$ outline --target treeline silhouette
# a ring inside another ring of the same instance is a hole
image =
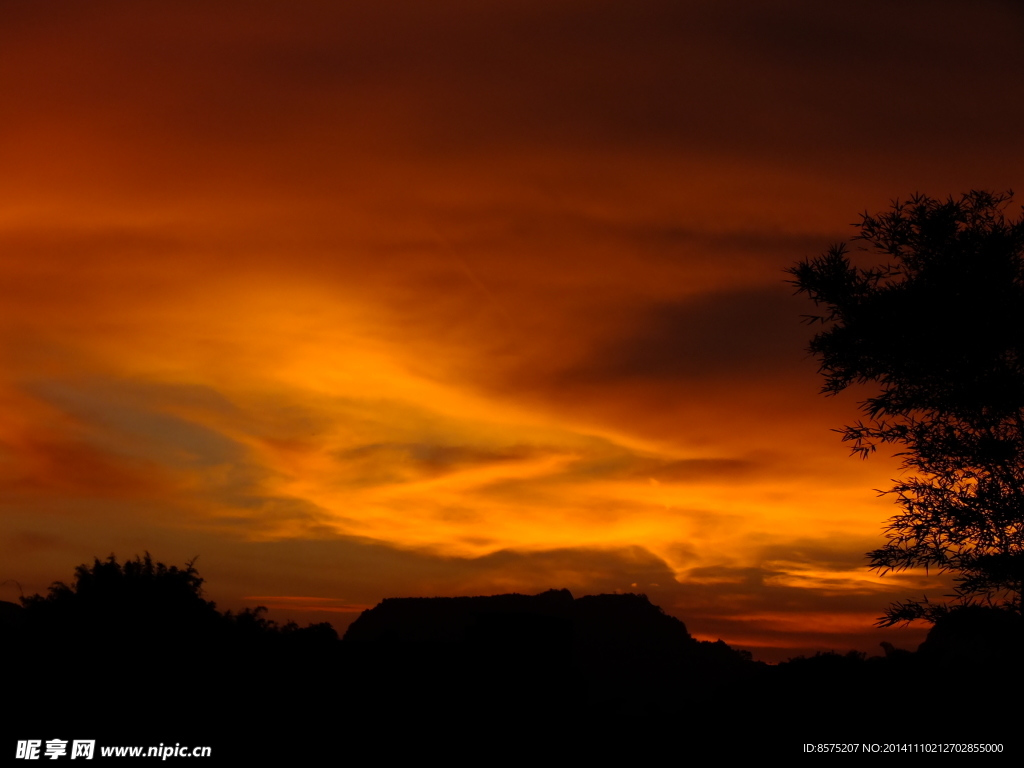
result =
[[[393,736],[460,743],[472,733],[509,746],[545,740],[578,749],[623,735],[622,725],[639,726],[685,750],[743,733],[746,744],[785,742],[795,751],[802,742],[879,738],[919,741],[944,732],[947,739],[1005,741],[1017,734],[1022,622],[1017,612],[976,606],[950,611],[936,622],[924,644],[915,653],[887,647],[885,657],[820,652],[771,667],[725,645],[694,640],[683,623],[635,593],[574,597],[566,590],[481,597],[387,599],[362,614],[340,640],[329,624],[276,624],[260,608],[222,612],[202,596],[202,581],[192,562],[181,568],[154,562],[148,554],[120,564],[114,556],[78,567],[72,584],[54,583],[47,593],[0,605],[0,625],[14,738],[99,738],[122,744],[190,743],[219,745],[237,757],[282,751],[303,758],[337,753],[340,743]]]

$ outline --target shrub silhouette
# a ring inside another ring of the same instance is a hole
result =
[[[77,566],[73,583],[53,582],[45,596],[38,595],[22,598],[29,630],[40,639],[59,640],[104,655],[123,651],[125,645],[170,646],[196,639],[200,636],[213,637],[224,618],[217,612],[215,604],[202,598],[202,580],[191,561],[183,568],[153,562],[148,552],[143,557],[119,563],[113,554],[103,561],[96,558],[91,566]]]
[[[1024,643],[1024,620],[1018,612],[1003,607],[968,605],[943,611],[937,617],[918,653],[924,662],[947,674],[972,675],[996,675],[1005,680],[1008,673],[1019,667],[1019,655]]]
[[[215,603],[204,598],[201,579],[192,559],[183,568],[154,561],[148,553],[120,564],[113,554],[105,560],[94,559],[93,565],[78,565],[73,583],[53,582],[45,596],[38,594],[21,599],[26,621],[38,631],[70,633],[80,641],[86,636],[99,636],[108,642],[114,637],[125,639],[143,637],[152,640],[212,639],[216,636],[230,637],[235,643],[247,639],[316,637],[322,640],[338,639],[330,624],[311,625],[303,629],[293,622],[282,625],[265,617],[266,607],[246,608],[239,612],[218,612]]]
[[[18,623],[10,622],[4,647],[18,662],[6,683],[17,693],[18,712],[26,728],[38,728],[38,713],[46,713],[48,727],[69,733],[120,734],[116,741],[144,741],[142,734],[152,734],[153,742],[165,741],[169,724],[176,738],[202,743],[230,736],[236,727],[252,731],[270,722],[311,723],[323,714],[313,693],[324,677],[337,676],[338,636],[328,623],[301,628],[291,621],[281,626],[265,617],[266,607],[223,612],[203,596],[203,582],[192,560],[182,567],[164,565],[147,554],[120,563],[114,555],[78,566],[71,583],[53,582],[47,593],[23,598]],[[56,694],[70,696],[67,706],[55,707]],[[221,712],[233,714],[226,722]]]

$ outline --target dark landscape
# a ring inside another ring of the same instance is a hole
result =
[[[885,649],[885,656],[829,652],[769,666],[724,644],[694,641],[683,624],[637,593],[573,596],[566,590],[482,597],[390,598],[360,615],[341,640],[328,624],[278,626],[262,617],[262,609],[222,613],[201,595],[202,580],[195,569],[154,563],[148,555],[121,563],[113,557],[80,567],[70,585],[55,584],[48,594],[0,605],[4,657],[12,661],[8,681],[14,707],[5,725],[26,738],[90,738],[105,743],[191,743],[213,746],[218,757],[289,755],[305,760],[366,748],[433,755],[503,751],[568,756],[627,746],[642,754],[656,743],[672,743],[682,755],[763,754],[765,749],[795,756],[806,742],[999,742],[1010,750],[1019,743],[1017,697],[1022,626],[1019,614],[993,608],[962,608],[937,621],[919,650]]]

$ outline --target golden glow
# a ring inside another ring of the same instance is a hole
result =
[[[179,563],[198,554],[211,593],[228,608],[252,604],[251,594],[336,594],[344,598],[267,598],[273,609],[332,619],[387,596],[569,588],[577,592],[643,589],[700,635],[761,647],[808,647],[839,626],[851,643],[868,644],[870,621],[890,600],[939,582],[920,576],[876,578],[862,567],[894,507],[873,494],[899,471],[893,460],[852,461],[830,429],[855,418],[856,395],[821,399],[801,304],[783,283],[783,268],[850,235],[854,214],[916,188],[940,195],[979,186],[1010,188],[1004,158],[1017,150],[1016,133],[971,142],[946,114],[928,125],[957,127],[940,168],[933,160],[945,134],[907,144],[865,116],[835,121],[834,86],[796,50],[762,51],[700,16],[611,44],[601,36],[620,29],[602,7],[587,10],[595,24],[568,50],[526,11],[482,4],[456,25],[417,11],[350,13],[337,3],[308,3],[308,17],[225,2],[175,12],[132,3],[49,16],[31,5],[0,33],[0,64],[9,72],[0,145],[0,495],[5,599],[44,588],[84,559],[149,551],[158,559]],[[512,47],[487,43],[509,13],[526,39]],[[957,62],[942,80],[941,101],[968,68]],[[879,81],[851,68],[844,94]],[[1008,125],[1000,98],[991,121],[971,114],[970,125]],[[904,119],[924,120],[924,103],[899,103]]]

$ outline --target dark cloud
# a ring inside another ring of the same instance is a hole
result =
[[[847,239],[854,232],[810,233],[734,229],[727,231],[702,230],[668,223],[658,225],[620,227],[618,231],[623,238],[636,245],[650,246],[654,250],[672,258],[679,259],[682,253],[696,260],[714,253],[714,258],[740,255],[749,260],[757,258],[766,264],[795,260],[801,256],[816,254],[825,250],[829,244]]]
[[[77,419],[92,441],[102,444],[107,450],[135,458],[146,459],[179,469],[214,465],[237,466],[245,462],[245,447],[213,429],[169,412],[174,403],[160,397],[175,392],[182,394],[187,402],[200,396],[205,405],[225,402],[202,387],[157,387],[156,391],[112,381],[70,382],[56,381],[38,382],[30,387],[31,392]]]
[[[569,371],[566,378],[578,381],[609,381],[629,379],[708,380],[729,378],[734,381],[746,378],[750,383],[792,370],[794,358],[799,358],[809,338],[808,329],[800,324],[800,315],[807,312],[806,300],[793,296],[780,279],[780,286],[706,294],[675,303],[650,305],[639,310],[622,325],[626,328],[620,337],[595,348],[587,359]]]
[[[692,631],[708,637],[721,637],[736,645],[750,648],[757,658],[775,662],[800,654],[811,654],[820,650],[857,650],[875,655],[880,653],[878,643],[884,640],[913,650],[923,640],[926,628],[919,627],[879,629],[873,625],[887,605],[929,588],[933,592],[946,586],[946,580],[910,576],[883,584],[872,583],[861,586],[850,582],[848,573],[833,579],[786,579],[787,571],[777,565],[748,567],[713,566],[692,569],[683,583],[675,585],[663,606],[669,612],[686,620]],[[868,575],[863,563],[858,564],[861,573]],[[802,564],[814,567],[822,564],[811,562]],[[790,561],[789,567],[801,565]]]
[[[126,457],[122,453],[104,449],[85,441],[59,436],[22,438],[14,445],[0,445],[0,481],[2,485],[0,497],[7,499],[20,499],[28,495],[50,496],[61,495],[109,498],[136,498],[167,492],[174,486],[173,476],[160,465],[144,458]]]
[[[612,549],[593,550],[581,549],[562,549],[537,552],[518,552],[505,550],[472,560],[472,568],[479,571],[479,578],[496,582],[521,580],[522,586],[548,584],[552,587],[565,587],[575,592],[597,593],[628,591],[633,583],[646,586],[652,583],[671,584],[674,578],[672,571],[662,559],[642,547],[625,547]]]
[[[250,535],[273,535],[283,529],[289,530],[289,535],[315,538],[336,536],[337,524],[351,523],[353,519],[332,513],[304,499],[284,497],[248,496],[240,494],[225,494],[218,500],[231,514],[212,514],[203,520],[203,527],[232,529]]]
[[[302,136],[332,165],[340,154],[330,124],[360,137],[364,147],[379,146],[379,135],[404,135],[414,149],[438,154],[466,152],[508,143],[617,146],[699,147],[701,151],[773,150],[787,155],[832,154],[844,142],[850,159],[867,151],[914,152],[940,144],[963,145],[965,135],[1009,137],[1022,106],[1001,96],[1013,88],[1023,63],[1016,37],[1021,17],[1002,4],[977,2],[967,15],[958,4],[859,4],[798,2],[754,8],[747,3],[698,8],[691,4],[649,0],[624,7],[614,2],[531,4],[512,2],[482,4],[383,2],[359,10],[334,3],[306,3],[299,7],[260,3],[176,4],[174,11],[129,3],[61,4],[67,11],[27,13],[7,33],[7,49],[35,66],[16,69],[12,85],[28,121],[32,112],[76,117],[89,105],[91,129],[178,135],[195,142],[233,147],[227,157],[205,156],[204,161],[229,162],[241,150]],[[305,172],[312,161],[295,142],[290,158]],[[915,77],[897,86],[890,73],[913,70]]]
[[[498,449],[475,446],[454,445],[420,442],[414,443],[385,442],[357,446],[336,452],[334,456],[343,468],[345,475],[351,477],[350,481],[361,487],[437,477],[467,468],[516,462],[548,454],[550,450],[527,446],[510,446]]]
[[[865,553],[878,548],[882,542],[881,538],[854,540],[847,536],[815,539],[805,538],[765,547],[760,551],[760,557],[766,561],[778,561],[799,562],[815,568],[842,570],[867,569],[868,561]]]
[[[765,455],[748,456],[740,458],[721,457],[678,460],[674,461],[633,451],[615,445],[597,444],[589,455],[585,455],[567,465],[565,469],[549,476],[551,482],[577,482],[589,480],[626,480],[647,481],[652,479],[659,482],[672,483],[711,482],[724,480],[732,482],[757,479],[777,470],[777,457]]]

